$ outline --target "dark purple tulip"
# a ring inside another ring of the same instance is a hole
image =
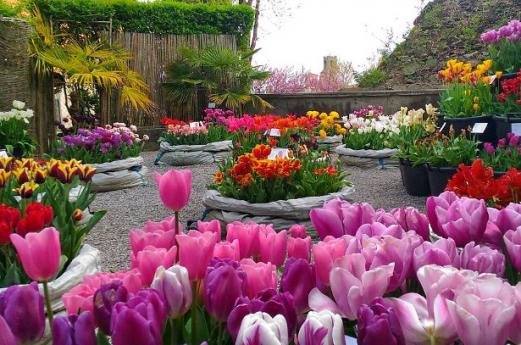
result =
[[[44,299],[40,294],[36,282],[28,285],[17,285],[9,287],[7,290],[0,294],[0,315],[4,318],[15,337],[18,343],[32,342],[38,340],[43,336],[45,328]]]
[[[292,338],[296,329],[297,317],[296,311],[293,303],[293,299],[292,295],[286,292],[282,293],[278,293],[273,289],[267,289],[259,294],[256,298],[250,300],[249,298],[244,297],[237,300],[235,308],[233,309],[228,317],[227,324],[228,329],[234,341],[237,338],[243,318],[247,315],[261,311],[266,313],[273,317],[279,314],[283,315],[287,322],[289,338]]]
[[[380,345],[384,344],[389,345],[405,345],[404,337],[400,325],[399,321],[392,308],[386,306],[385,302],[381,298],[377,298],[369,305],[362,305],[358,311],[358,345]]]
[[[288,292],[293,296],[295,308],[298,314],[302,313],[308,309],[308,296],[311,290],[316,287],[316,278],[314,266],[304,259],[289,258],[286,262],[281,279],[280,287],[282,292]]]
[[[88,311],[82,313],[79,315],[73,315],[56,317],[53,321],[52,326],[53,345],[96,345],[95,325],[92,314]]]
[[[226,321],[228,316],[234,307],[237,299],[246,295],[246,273],[240,269],[239,261],[225,260],[215,258],[211,261],[206,274],[204,282],[205,288],[205,302],[206,308],[210,315],[220,321]]]
[[[16,345],[16,340],[14,335],[13,334],[6,321],[1,315],[0,318],[0,344],[3,345]]]
[[[164,303],[158,293],[152,289],[143,289],[125,303],[121,302],[115,304],[113,310],[111,322],[112,340],[112,345],[140,345],[144,344],[151,345],[160,345],[162,342],[162,329],[165,321],[167,313]]]
[[[113,306],[119,302],[126,302],[129,297],[127,289],[123,285],[122,281],[116,280],[109,284],[102,285],[94,294],[93,311],[96,324],[106,335],[111,335],[110,324]]]

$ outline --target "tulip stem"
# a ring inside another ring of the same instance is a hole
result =
[[[180,234],[179,229],[179,211],[175,211],[175,232],[176,234]]]
[[[194,281],[193,286],[193,294],[191,310],[191,340],[192,340],[191,344],[194,345],[196,344],[196,311],[197,305],[198,287],[198,283]]]
[[[47,312],[47,316],[49,323],[49,327],[52,327],[53,317],[53,310],[51,304],[50,296],[49,292],[48,283],[47,281],[43,281],[44,295]]]

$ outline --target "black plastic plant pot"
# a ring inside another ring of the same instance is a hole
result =
[[[452,118],[448,116],[444,116],[440,126],[441,128],[445,124],[443,131],[444,135],[448,133],[451,126],[453,127],[456,133],[460,133],[463,129],[467,130],[470,129],[471,131],[476,123],[487,123],[487,126],[485,130],[482,134],[475,134],[477,139],[482,142],[490,142],[495,143],[497,142],[496,135],[495,126],[495,122],[492,116],[487,115],[485,116],[464,117],[460,118]]]
[[[448,182],[457,171],[457,168],[451,167],[434,167],[428,166],[427,169],[428,174],[428,178],[430,189],[431,195],[436,196],[444,192]]]
[[[507,173],[503,171],[494,171],[494,177],[497,179],[501,177]]]
[[[496,139],[498,140],[502,138],[505,138],[508,133],[513,132],[513,124],[521,124],[521,114],[516,114],[515,116],[510,114],[506,114],[503,116],[493,116],[494,125],[496,134]],[[515,133],[516,131],[519,136],[521,133],[519,130],[521,130],[521,125],[519,125],[519,129],[516,128]]]
[[[430,196],[430,189],[428,176],[427,171],[425,165],[416,166],[412,166],[411,162],[407,160],[400,159],[400,167],[402,174],[402,180],[407,193],[412,196]]]

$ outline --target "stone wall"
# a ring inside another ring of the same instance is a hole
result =
[[[348,114],[355,110],[368,105],[379,105],[384,107],[386,113],[392,113],[399,110],[403,106],[411,108],[419,108],[429,103],[438,106],[440,89],[426,89],[424,90],[380,90],[376,91],[362,90],[354,90],[337,93],[317,94],[272,94],[260,95],[264,99],[274,106],[274,108],[266,111],[273,114],[304,114],[309,110],[325,111],[329,112],[334,110],[343,115]],[[255,113],[254,109],[247,109],[246,112]]]
[[[32,32],[31,26],[27,21],[11,18],[1,18],[0,19],[0,111],[10,110],[12,107],[12,100],[24,101],[29,105],[31,104],[30,59],[28,55],[28,46],[29,38]]]

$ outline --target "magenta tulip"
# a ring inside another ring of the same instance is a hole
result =
[[[315,266],[316,273],[318,278],[324,285],[329,286],[330,272],[336,259],[344,256],[346,251],[347,245],[346,241],[342,238],[337,239],[332,239],[324,241],[319,242],[313,245],[312,250]]]
[[[253,298],[260,292],[267,289],[271,288],[276,289],[277,285],[277,281],[276,266],[270,263],[261,263],[263,262],[256,263],[251,259],[244,259],[240,261],[241,268],[246,274],[247,287],[248,297]]]
[[[414,272],[416,273],[420,267],[433,264],[442,266],[449,265],[458,266],[459,259],[455,242],[451,238],[445,239],[443,238],[433,243],[425,241],[413,251],[413,260]]]
[[[213,257],[224,259],[228,259],[236,261],[240,261],[240,252],[239,241],[236,239],[231,242],[223,241],[215,244],[214,250]]]
[[[504,233],[509,230],[515,230],[521,226],[521,205],[512,203],[506,207],[498,212],[495,222],[501,232]]]
[[[197,229],[201,232],[210,232],[215,234],[217,242],[221,240],[221,224],[219,220],[213,220],[209,222],[198,221],[197,224]]]
[[[304,259],[289,258],[285,264],[284,271],[281,278],[280,285],[281,292],[289,292],[293,297],[296,311],[300,314],[308,309],[308,296],[311,290],[316,287],[316,278],[314,266]]]
[[[96,345],[95,326],[92,315],[88,310],[78,315],[61,316],[56,318],[53,320],[52,329],[53,345]]]
[[[156,173],[155,177],[158,185],[160,197],[164,205],[168,208],[176,212],[180,211],[182,209],[187,205],[191,194],[192,182],[192,171],[187,169],[185,170],[170,170],[163,175]]]
[[[14,335],[13,334],[4,318],[0,315],[0,344],[3,345],[17,345],[16,340]]]
[[[505,233],[504,238],[505,246],[508,253],[508,257],[512,265],[516,270],[517,272],[521,272],[521,226],[514,230],[510,230]]]
[[[398,208],[391,211],[391,213],[394,217],[399,225],[406,231],[415,231],[419,235],[425,240],[429,240],[430,231],[429,226],[429,221],[426,215],[422,213],[415,208],[411,207],[404,208]]]
[[[406,343],[400,325],[400,323],[393,308],[387,305],[390,304],[381,298],[377,298],[370,305],[364,304],[358,309],[357,321],[358,339],[358,344],[363,345],[379,345],[383,344],[390,345],[405,345]]]
[[[301,238],[303,239],[307,237],[306,226],[304,225],[299,224],[295,224],[291,226],[289,230],[290,236],[294,238]]]
[[[264,262],[270,262],[278,267],[282,266],[286,258],[287,250],[287,231],[284,230],[278,233],[271,229],[259,234],[259,238],[260,260]]]
[[[321,240],[324,240],[327,236],[331,236],[337,238],[341,237],[344,233],[343,225],[341,219],[335,211],[325,208],[315,208],[310,211],[310,218]]]
[[[207,232],[203,233],[192,230],[186,235],[181,235],[177,236],[177,240],[179,248],[179,264],[187,268],[190,276],[190,280],[202,280],[204,277],[209,263],[213,256],[216,239],[214,233]]]
[[[11,234],[10,237],[12,243],[16,249],[25,272],[33,280],[41,282],[45,282],[50,280],[57,274],[60,263],[61,254],[60,235],[58,231],[54,228],[50,226],[37,233],[28,233],[24,238],[16,234]]]
[[[97,326],[104,334],[111,335],[110,322],[112,314],[112,310],[114,305],[119,302],[125,302],[128,300],[129,296],[128,290],[123,286],[123,282],[119,280],[115,280],[110,283],[102,285],[95,293],[92,299],[94,303],[93,315]],[[83,314],[90,311],[81,310]]]
[[[382,297],[388,289],[394,268],[394,263],[392,263],[367,270],[365,259],[362,254],[351,254],[336,260],[330,274],[330,279],[331,289],[334,301],[325,295],[316,288],[312,290],[309,296],[309,304],[310,308],[316,311],[329,310],[351,320],[356,320],[358,308],[363,304],[368,304],[378,297]]]
[[[132,255],[132,268],[138,268],[145,286],[150,286],[156,272],[157,268],[161,266],[169,268],[175,263],[178,248],[174,246],[168,250],[163,248],[147,247],[135,256]]]
[[[226,238],[229,243],[236,239],[239,241],[240,253],[241,258],[246,258],[259,255],[259,225],[251,222],[244,224],[240,222],[234,222],[227,225],[227,233]]]
[[[289,237],[287,245],[288,253],[288,257],[299,258],[307,260],[305,261],[310,261],[310,253],[312,241],[310,236],[305,238],[301,238]]]
[[[459,268],[471,270],[481,273],[493,273],[502,277],[505,270],[505,256],[500,252],[485,245],[477,245],[473,242],[469,242],[464,248],[460,255]]]
[[[453,192],[444,192],[438,197],[430,197],[427,201],[427,213],[434,232],[441,236],[453,238],[457,246],[463,246],[472,241],[478,242],[482,240],[486,229],[489,218],[488,211],[484,200],[471,199],[466,197],[458,198]]]

